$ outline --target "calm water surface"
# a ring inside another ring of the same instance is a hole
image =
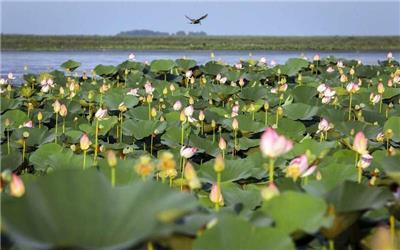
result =
[[[24,65],[28,68],[27,72],[32,73],[36,73],[50,70],[59,69],[61,64],[70,59],[83,63],[77,71],[79,74],[83,71],[89,71],[99,64],[106,64],[117,65],[127,59],[129,54],[133,52],[136,56],[136,60],[141,61],[151,61],[155,59],[175,59],[185,57],[196,60],[200,65],[210,60],[210,51],[69,51],[47,52],[1,51],[1,77],[4,77],[8,72],[12,72],[19,78],[24,72]],[[278,63],[284,63],[288,58],[297,57],[304,55],[310,59],[318,52],[312,51],[301,52],[294,51],[214,51],[216,59],[232,64],[237,62],[241,59],[248,59],[250,52],[252,58],[257,60],[262,57],[266,57],[268,61],[274,60]],[[320,52],[321,57],[332,56],[339,58],[353,59],[360,60],[365,64],[377,64],[378,60],[385,60],[386,56],[386,52],[382,51],[370,51],[366,52],[350,51],[336,51],[332,52]],[[393,52],[396,59],[400,58],[400,52]]]

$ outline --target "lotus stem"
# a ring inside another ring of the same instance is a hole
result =
[[[154,138],[153,140],[154,136],[152,133],[151,135],[150,138],[151,136],[150,141],[151,139],[150,144],[150,153],[152,156],[153,152],[153,142]]]
[[[254,122],[255,118],[255,112],[253,110],[252,115],[252,119]]]
[[[335,248],[334,243],[335,242],[331,239],[328,240],[329,250],[334,250]]]
[[[237,146],[237,131],[235,128],[234,133],[234,144],[233,155],[235,155]]]
[[[217,175],[217,184],[219,192],[217,194],[217,200],[216,198],[217,202],[215,204],[215,208],[216,212],[218,212],[220,207],[219,202],[220,197],[219,197],[221,190],[221,172],[218,172]]]
[[[150,240],[147,244],[146,250],[154,250],[154,249],[153,245],[151,241]]]
[[[87,150],[83,150],[84,155],[83,156],[83,170],[87,169],[86,168],[86,158]]]
[[[362,169],[359,165],[357,168],[358,168],[358,183],[361,183],[362,179]]]
[[[184,124],[182,121],[181,126],[181,144],[183,147],[184,139]]]
[[[276,112],[276,118],[275,123],[276,127],[278,127],[279,121],[279,114],[277,110]]]
[[[382,102],[383,97],[383,95],[380,99],[379,106],[379,113],[383,112],[382,111],[382,106],[383,100]]]
[[[41,127],[41,121],[39,119],[38,126],[39,130]]]
[[[150,121],[151,119],[151,104],[152,103],[148,102],[148,117]]]
[[[116,179],[116,169],[117,168],[113,167],[111,169],[111,183],[112,187],[115,187]]]
[[[120,113],[120,143],[122,143],[123,139],[123,115],[121,111]]]
[[[171,176],[169,179],[169,187],[172,187],[173,182],[173,178]]]
[[[65,131],[65,118],[63,118],[62,128],[62,132],[64,135]]]
[[[213,128],[213,144],[215,141],[215,128]]]
[[[7,151],[9,155],[10,153],[10,132],[8,128],[7,130]]]
[[[349,103],[348,118],[349,122],[351,120],[351,116],[352,104],[352,93],[350,93],[349,98]]]
[[[389,140],[390,140],[387,136],[386,141],[386,147],[387,155],[389,156],[390,155],[389,144]]]
[[[56,113],[56,117],[55,132],[55,143],[57,143],[58,131],[58,113]]]
[[[26,140],[24,137],[23,141],[23,145],[22,156],[22,160],[24,163],[26,151]]]
[[[269,170],[268,173],[269,171],[269,181],[272,185],[274,182],[274,163],[275,159],[271,158],[269,158],[269,162],[268,166]]]
[[[201,121],[201,135],[204,135],[204,121]]]
[[[94,160],[95,164],[97,161],[97,157],[98,151],[97,153],[98,145],[98,139],[99,121],[100,120],[96,119],[95,132],[95,143],[94,156]]]
[[[180,190],[183,191],[183,181],[184,177],[185,165],[185,158],[183,157],[181,157],[181,161],[180,161],[182,165],[181,166],[181,179],[180,186]]]
[[[393,246],[394,248],[395,241],[395,237],[396,237],[395,233],[396,227],[395,222],[396,224],[395,217],[392,215],[390,215],[389,219],[390,229],[390,233]]]
[[[265,128],[268,124],[268,113],[269,112],[265,111]]]

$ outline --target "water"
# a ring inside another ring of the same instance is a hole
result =
[[[70,59],[83,63],[77,70],[78,75],[84,71],[90,72],[97,64],[106,64],[117,65],[126,60],[132,51],[68,51],[46,52],[1,51],[1,67],[0,75],[4,78],[10,71],[19,79],[25,72],[33,73],[37,73],[50,70],[59,69],[61,64]],[[210,51],[133,51],[138,61],[151,61],[157,59],[175,59],[185,57],[193,59],[202,64],[210,60]],[[332,56],[339,58],[353,59],[360,60],[365,64],[377,64],[378,60],[386,60],[386,52],[380,51],[364,51],[360,52],[356,51],[336,51],[332,52],[320,52],[321,57]],[[288,58],[297,57],[304,55],[311,59],[317,52],[313,51],[309,51],[302,53],[298,51],[251,51],[252,58],[257,59],[264,57],[269,61],[274,60],[278,63],[284,63]],[[237,62],[241,59],[249,59],[249,51],[214,51],[216,59],[232,64]],[[393,53],[396,59],[400,58],[400,51]],[[24,72],[24,66],[27,66],[28,70]]]

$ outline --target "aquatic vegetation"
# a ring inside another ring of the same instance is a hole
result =
[[[398,248],[398,221],[400,217],[400,66],[391,53],[377,65],[366,65],[358,61],[315,56],[310,60],[303,58],[292,58],[282,65],[266,58],[242,60],[232,66],[219,61],[213,56],[204,66],[191,59],[157,60],[147,63],[136,61],[133,53],[120,65],[98,65],[90,72],[77,73],[81,63],[71,60],[63,63],[60,70],[24,75],[22,85],[17,85],[13,73],[0,80],[1,100],[1,149],[2,233],[9,243],[22,248],[167,249],[286,249],[305,248],[328,249],[363,248],[381,249],[384,244],[391,249]]]

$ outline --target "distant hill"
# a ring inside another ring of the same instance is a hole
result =
[[[171,33],[165,32],[156,31],[144,29],[141,29],[137,30],[123,31],[117,34],[116,36],[206,36],[207,34],[206,32],[202,31],[197,32],[191,31],[187,32],[183,31],[179,31],[175,33]]]

